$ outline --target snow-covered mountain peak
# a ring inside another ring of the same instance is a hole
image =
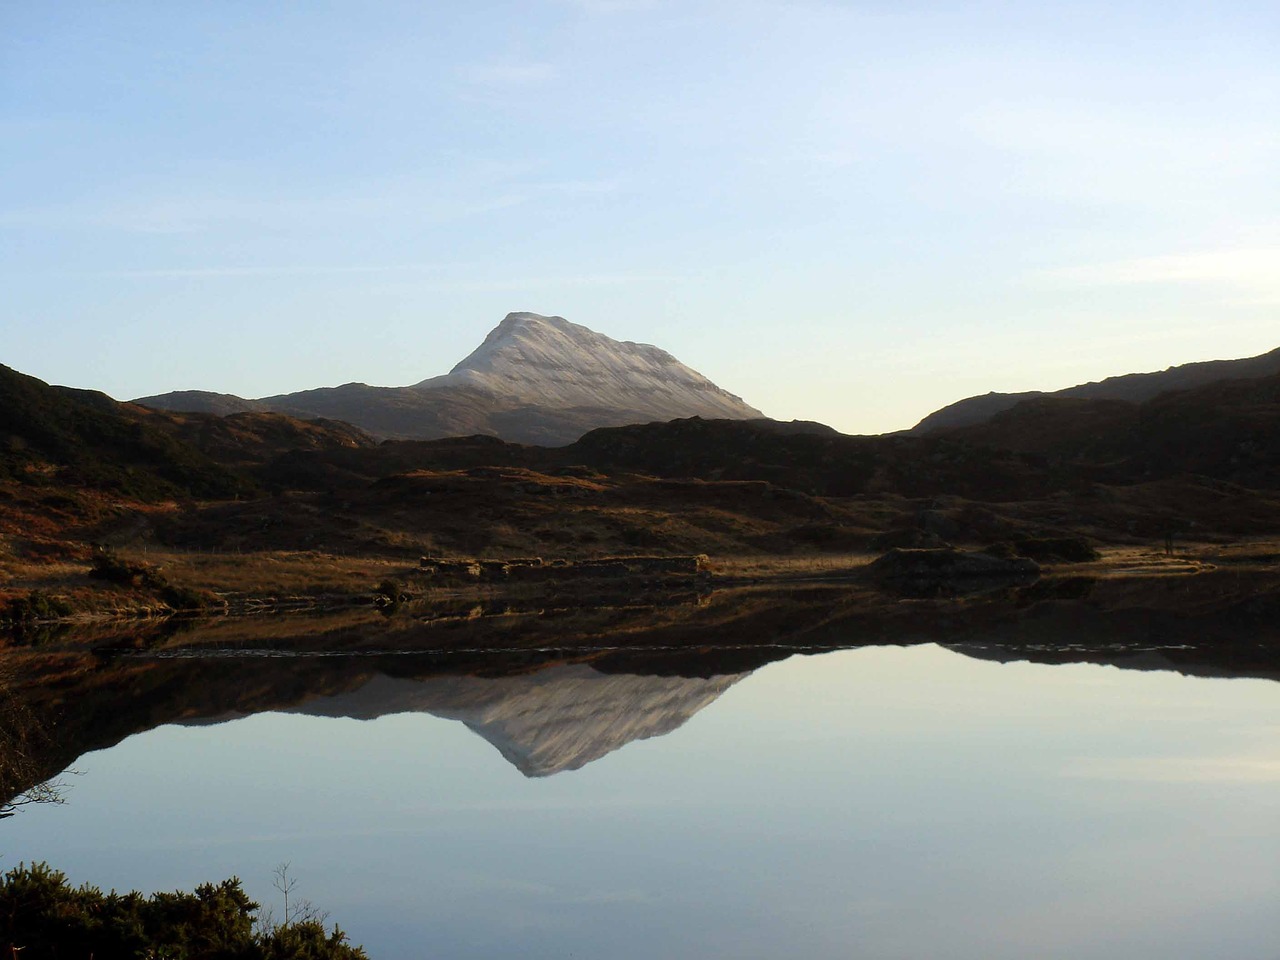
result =
[[[482,353],[489,343],[520,342],[548,347],[554,344],[563,349],[579,353],[619,347],[627,348],[664,358],[673,363],[679,362],[668,353],[650,344],[614,340],[583,325],[571,322],[560,316],[546,316],[529,312],[511,312],[489,334],[481,348],[456,365],[455,369],[465,367],[470,359]]]
[[[445,375],[418,383],[420,390],[463,386],[530,405],[604,408],[629,411],[659,419],[686,416],[749,418],[763,415],[656,346],[614,339],[560,317],[515,311],[490,332],[480,346]]]
[[[624,366],[639,356],[657,366],[669,365],[682,366],[672,355],[652,345],[616,340],[558,316],[547,316],[526,312],[512,312],[491,331],[479,347],[455,366],[447,377],[461,376],[469,372],[477,374],[504,373],[514,364],[527,364],[549,368],[586,369],[599,365]]]

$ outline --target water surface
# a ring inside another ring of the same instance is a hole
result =
[[[237,873],[253,896],[279,907],[271,868],[288,860],[300,893],[324,909],[376,958],[425,957],[1060,958],[1256,958],[1274,955],[1280,927],[1280,685],[1268,680],[1200,678],[1087,664],[996,663],[931,646],[866,648],[791,658],[710,678],[599,672],[584,664],[552,666],[516,677],[371,677],[356,686],[300,695],[287,711],[209,716],[140,733],[76,760],[66,806],[27,808],[1,826],[4,863],[45,858],[79,882],[147,890],[176,888]]]

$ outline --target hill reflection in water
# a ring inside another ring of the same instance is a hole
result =
[[[301,616],[105,628],[38,648],[10,648],[4,659],[2,748],[19,761],[0,764],[0,798],[9,798],[74,764],[77,757],[165,723],[200,724],[269,711],[297,711],[362,719],[413,710],[463,721],[528,776],[578,769],[632,741],[673,732],[754,669],[795,654],[867,645],[936,642],[967,656],[1000,661],[1088,662],[1206,676],[1280,678],[1280,600],[1274,583],[1226,573],[1142,584],[1072,579],[960,602],[887,602],[845,584],[668,596],[649,603],[600,601],[579,608],[495,601],[453,609],[426,607],[389,619],[367,609],[320,617]]]
[[[1263,603],[1185,601],[1202,613],[1134,608],[1129,594],[1033,607],[911,604],[870,612],[845,590],[722,598],[676,610],[603,612],[568,623],[562,616],[446,627],[356,613],[335,619],[199,626],[178,636],[100,638],[101,654],[76,649],[9,651],[8,698],[32,758],[24,777],[75,769],[67,806],[25,808],[3,827],[9,860],[49,859],[79,882],[157,890],[238,873],[253,896],[271,903],[270,868],[289,859],[307,897],[322,905],[375,957],[750,957],[945,956],[961,960],[1058,956],[1096,960],[1195,957],[1255,960],[1280,937],[1277,896],[1280,683]],[[491,741],[524,777],[471,733]]]

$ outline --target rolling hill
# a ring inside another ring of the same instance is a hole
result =
[[[1244,359],[1197,362],[1171,367],[1163,371],[1123,375],[1078,385],[1053,392],[991,393],[958,401],[929,414],[910,430],[911,434],[922,435],[982,423],[1024,401],[1042,397],[1100,400],[1120,400],[1137,403],[1151,399],[1163,393],[1190,389],[1219,381],[1263,377],[1280,373],[1280,348],[1258,356]]]

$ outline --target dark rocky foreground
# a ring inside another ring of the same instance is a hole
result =
[[[1083,538],[1094,545],[1220,542],[1280,534],[1280,375],[1216,382],[1142,401],[1041,398],[1020,404],[986,423],[917,436],[848,437],[812,424],[696,418],[599,429],[564,447],[525,446],[486,436],[380,443],[347,424],[254,411],[226,416],[153,410],[84,391],[57,388],[0,368],[0,430],[10,439],[0,447],[0,544],[18,564],[88,558],[95,542],[132,550],[250,553],[300,551],[399,558],[556,556],[583,559],[626,554],[779,556],[949,545],[970,548],[1037,539]]]

